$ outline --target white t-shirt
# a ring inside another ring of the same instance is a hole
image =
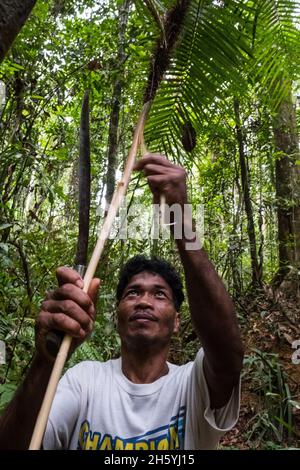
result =
[[[88,361],[83,362],[68,370],[60,382],[51,410],[43,443],[43,449],[145,450],[166,449],[215,449],[221,436],[235,425],[238,419],[240,395],[240,386],[235,388],[227,405],[217,410],[211,410],[208,390],[203,371],[203,352],[201,348],[194,361],[181,366],[168,363],[169,372],[151,384],[134,384],[125,377],[121,369],[121,359],[111,360],[104,363]]]

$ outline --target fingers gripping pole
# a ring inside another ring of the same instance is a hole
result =
[[[101,230],[84,278],[84,284],[83,291],[87,293],[89,288],[90,283],[94,275],[106,241],[108,237],[116,215],[121,204],[122,200],[126,193],[135,161],[136,154],[140,143],[148,111],[150,106],[150,101],[143,106],[134,134],[133,140],[126,163],[122,179],[117,185],[111,204]],[[29,450],[39,450],[41,446],[49,415],[52,404],[56,391],[58,383],[68,356],[72,340],[72,336],[65,335],[55,361],[44,398],[35,426],[29,448]]]

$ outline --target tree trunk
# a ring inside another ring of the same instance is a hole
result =
[[[278,228],[278,248],[279,256],[278,271],[275,280],[276,283],[280,283],[290,271],[298,270],[300,266],[300,166],[296,164],[296,160],[299,160],[299,154],[297,130],[296,125],[296,116],[291,94],[281,104],[277,115],[274,121],[274,137],[277,154],[275,170],[276,174],[276,190],[277,206]]]
[[[4,58],[5,56],[22,27],[28,17],[36,2],[36,0],[0,0],[0,63]]]
[[[238,144],[242,187],[245,209],[247,220],[247,229],[250,246],[251,265],[252,273],[252,286],[258,286],[261,284],[261,275],[259,267],[256,243],[256,238],[254,221],[252,205],[250,195],[250,186],[249,175],[244,147],[244,137],[241,125],[239,101],[235,98],[234,103],[234,109],[236,125],[236,136]]]
[[[130,0],[126,0],[120,8],[119,11],[119,43],[118,56],[116,66],[119,72],[115,81],[113,89],[112,102],[112,109],[110,115],[108,142],[108,164],[106,178],[106,213],[111,202],[115,186],[115,178],[117,163],[118,139],[118,132],[120,108],[120,102],[122,93],[123,79],[123,65],[126,57],[125,52],[125,35],[128,18],[130,4]]]

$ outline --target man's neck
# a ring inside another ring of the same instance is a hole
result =
[[[144,384],[152,383],[168,373],[167,357],[168,351],[161,351],[155,354],[144,354],[128,351],[123,346],[121,350],[122,370],[123,374],[133,383]]]

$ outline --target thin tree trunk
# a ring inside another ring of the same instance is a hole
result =
[[[25,22],[33,8],[37,0],[0,0],[0,62],[2,61]]]
[[[275,282],[279,284],[294,267],[296,271],[300,266],[300,166],[296,164],[296,160],[299,160],[299,153],[295,111],[291,94],[281,104],[277,115],[274,121],[274,137],[277,154],[275,170],[276,174],[276,190],[277,206],[278,228],[278,241],[279,263],[278,270]]]
[[[247,220],[247,229],[250,246],[250,250],[252,274],[252,285],[257,286],[261,284],[261,276],[259,268],[257,250],[255,229],[252,205],[250,195],[250,183],[244,146],[244,137],[241,125],[239,100],[235,99],[234,102],[234,109],[236,124],[236,136],[238,144],[242,187],[245,209]]]
[[[107,155],[108,162],[106,178],[106,213],[111,202],[115,187],[115,178],[117,163],[118,139],[119,116],[120,112],[120,102],[122,93],[123,81],[123,65],[126,57],[125,50],[125,35],[128,19],[130,3],[130,0],[126,0],[120,8],[119,11],[119,43],[118,56],[116,66],[119,72],[114,84],[112,99],[112,109],[110,115],[108,142],[108,157]]]
[[[258,214],[259,214],[258,218],[259,238],[260,238],[258,251],[259,267],[259,272],[262,279],[263,274],[264,260],[264,250],[265,238],[264,229],[265,223],[264,219],[263,198],[263,190],[262,192],[263,185],[263,170],[261,158],[259,160],[259,205]]]

